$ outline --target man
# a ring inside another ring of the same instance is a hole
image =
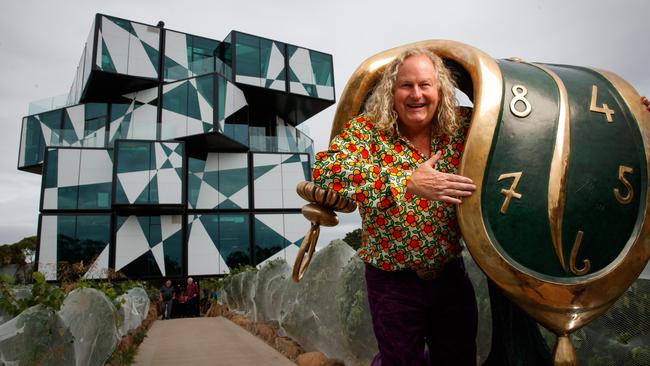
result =
[[[194,317],[199,315],[199,308],[198,304],[199,296],[199,292],[198,285],[194,282],[192,277],[189,277],[187,280],[186,297],[187,295],[187,306],[188,316]]]
[[[429,350],[431,365],[475,365],[477,316],[474,292],[461,258],[460,234],[454,206],[477,189],[470,179],[455,174],[461,157],[469,114],[468,110],[457,111],[455,100],[455,86],[450,74],[439,57],[424,49],[409,49],[402,53],[388,66],[366,105],[366,113],[350,121],[343,132],[333,140],[328,151],[317,154],[314,172],[314,183],[358,201],[363,227],[363,246],[358,255],[366,262],[366,280],[373,327],[380,351],[373,361],[373,365],[425,365],[425,342]]]
[[[175,299],[176,293],[171,281],[172,280],[166,280],[166,281],[160,290],[160,299],[162,306],[163,313],[162,318],[164,320],[169,319],[171,314],[173,300]]]

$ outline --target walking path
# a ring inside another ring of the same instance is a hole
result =
[[[279,366],[295,366],[295,364],[261,340],[224,317],[202,317],[200,318],[191,318],[164,320],[158,320],[154,322],[142,344],[139,346],[134,365],[139,366],[155,365],[160,366],[170,365],[177,366],[181,365],[242,366],[252,365]]]

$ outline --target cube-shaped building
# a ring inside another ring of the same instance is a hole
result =
[[[88,268],[86,278],[104,278],[110,268],[132,278],[148,278],[219,275],[240,264],[256,265],[278,257],[292,263],[309,224],[299,212],[305,202],[294,192],[298,181],[309,180],[314,141],[295,127],[334,103],[332,57],[328,54],[235,31],[220,41],[166,29],[161,21],[156,27],[97,13],[69,92],[62,102],[39,109],[30,108],[30,115],[23,118],[18,169],[43,174],[38,235],[37,268],[50,280],[57,280],[58,263],[84,263]]]

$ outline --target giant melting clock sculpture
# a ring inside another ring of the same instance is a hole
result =
[[[646,221],[650,207],[648,203],[648,162],[650,158],[650,115],[639,102],[640,96],[627,82],[610,72],[582,67],[527,62],[517,58],[495,60],[476,48],[458,42],[432,40],[406,45],[385,51],[366,60],[355,72],[348,83],[339,102],[331,135],[340,133],[344,123],[363,109],[363,103],[386,65],[405,48],[416,46],[427,48],[441,56],[456,76],[460,87],[473,101],[474,110],[459,173],[472,179],[478,186],[477,192],[458,207],[458,215],[464,240],[474,260],[494,283],[532,317],[559,336],[554,351],[554,365],[577,365],[577,359],[568,335],[606,311],[640,274],[650,257],[650,225]],[[300,254],[295,267],[296,279],[307,269]],[[315,245],[314,235],[308,235],[301,252],[310,253],[309,246]],[[318,222],[312,206],[310,221]],[[336,209],[333,198],[329,198],[329,207]],[[325,224],[332,225],[332,220],[320,220]]]

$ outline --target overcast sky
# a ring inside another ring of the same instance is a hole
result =
[[[66,93],[70,86],[95,13],[102,13],[154,25],[161,19],[167,28],[221,40],[233,29],[333,54],[337,100],[349,76],[364,59],[380,51],[407,43],[430,39],[448,39],[467,43],[498,59],[516,56],[528,61],[556,63],[596,67],[614,72],[630,82],[641,94],[650,95],[650,3],[642,0],[596,1],[539,0],[527,1],[408,1],[298,0],[160,1],[23,0],[4,2],[0,12],[0,118],[3,128],[0,141],[0,243],[11,243],[36,233],[41,176],[18,171],[17,164],[21,121],[32,101]],[[304,123],[318,150],[326,148],[335,105]],[[342,224],[336,229],[323,228],[322,241],[338,237],[359,226],[358,213],[341,215]]]

